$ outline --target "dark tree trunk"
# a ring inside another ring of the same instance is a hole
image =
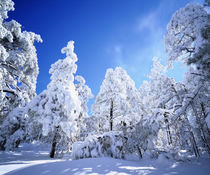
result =
[[[57,141],[57,136],[58,128],[60,127],[56,127],[55,132],[53,139],[50,153],[50,157],[53,158],[54,158],[55,154],[56,147]]]
[[[186,125],[187,123],[188,129],[189,131],[191,136],[190,141],[193,148],[194,153],[196,157],[200,157],[199,151],[197,145],[193,132],[191,130],[191,126],[189,121],[186,115],[185,114],[186,121]],[[175,93],[176,93],[178,101],[181,102],[180,99],[180,98],[175,88],[173,87]],[[198,91],[192,99],[192,102],[193,100],[197,95],[199,91],[198,89]],[[185,89],[186,94],[187,92],[186,87]],[[193,103],[189,103],[189,105],[191,104]]]
[[[194,135],[192,131],[190,131],[190,133],[192,137],[191,139],[192,139],[191,143],[192,142],[193,149],[196,157],[200,157],[199,151],[197,145],[197,143],[196,143]]]
[[[0,142],[0,150],[5,151],[6,138],[4,138],[4,140]]]
[[[110,113],[110,131],[114,130],[113,129],[113,101],[111,100]]]
[[[139,154],[139,155],[142,160],[142,154],[141,150],[139,146],[137,146],[137,147]]]
[[[201,128],[202,135],[202,139],[204,143],[208,150],[209,155],[210,153],[210,149],[209,144],[206,138],[205,133],[203,128]]]
[[[166,112],[165,111],[164,115],[166,126],[167,124],[167,130],[166,128],[167,132],[166,130],[167,134],[167,138],[169,146],[171,143],[172,145],[172,138],[169,124],[168,117],[168,113]],[[165,108],[165,107],[164,106],[164,108]]]
[[[168,123],[167,129],[168,141],[169,146],[171,143],[172,145],[172,138],[170,128]]]
[[[210,133],[206,122],[205,119],[207,117],[208,113],[205,112],[205,108],[203,103],[201,103],[202,115],[202,127],[201,129],[203,137],[204,142],[208,150],[209,155],[210,153],[210,146],[209,139],[210,141],[209,137]]]

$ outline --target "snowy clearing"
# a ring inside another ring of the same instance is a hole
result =
[[[40,174],[49,175],[67,175],[90,174],[107,174],[111,175],[115,174],[126,175],[136,174],[145,175],[172,175],[176,174],[193,175],[208,175],[210,171],[210,157],[203,158],[199,161],[187,162],[186,163],[176,162],[169,161],[165,159],[151,160],[131,161],[109,158],[96,158],[76,160],[58,159],[50,159],[48,154],[49,149],[47,146],[29,145],[26,144],[15,152],[0,152],[0,174],[15,175],[42,175]]]
[[[75,53],[74,41],[70,39],[60,52],[66,56],[56,61],[47,59],[54,55],[55,47],[50,44],[52,55],[48,57],[49,50],[48,46],[37,48],[35,42],[42,42],[41,36],[32,32],[24,30],[26,23],[21,24],[9,17],[7,12],[15,10],[13,0],[0,0],[0,162],[0,174],[15,175],[48,175],[87,174],[112,174],[171,175],[175,174],[192,175],[210,175],[210,59],[210,0],[205,0],[199,3],[189,2],[173,14],[168,15],[172,8],[166,13],[162,13],[165,9],[165,5],[179,7],[180,2],[163,3],[152,3],[146,2],[139,5],[145,7],[145,15],[138,7],[137,0],[128,6],[122,3],[110,13],[109,8],[118,6],[104,0],[103,5],[88,3],[77,3],[66,5],[68,0],[64,3],[53,3],[56,7],[53,14],[65,14],[62,16],[53,18],[62,19],[64,27],[58,22],[48,23],[39,29],[45,39],[51,29],[57,29],[52,33],[51,44],[60,41],[59,47],[71,36],[75,36],[78,43]],[[51,14],[52,8],[45,8],[43,3],[36,7],[37,3],[27,7],[23,4],[24,10],[20,9],[21,4],[19,0],[18,5],[19,17],[27,16],[26,22],[31,24],[35,21],[39,21],[39,16],[46,16],[39,13],[37,20],[28,13],[34,8],[40,12],[44,9],[44,14]],[[47,76],[43,79],[38,78],[39,69],[46,73],[47,64],[43,69],[44,64],[52,63]],[[43,58],[45,62],[38,65],[38,56],[46,52],[48,56]],[[171,17],[164,33],[158,29],[164,29],[159,23],[164,24]],[[128,73],[132,74],[141,84],[137,87],[135,82]],[[109,17],[105,14],[111,14],[112,20],[108,18],[103,18],[104,28],[99,17]],[[144,19],[149,19],[143,27],[136,32],[136,28],[144,23]],[[92,89],[96,92],[93,101],[89,101],[94,96],[88,82],[93,84]],[[165,43],[165,52],[163,52],[161,44],[161,37]],[[180,69],[184,69],[182,77],[177,74]],[[145,55],[156,56],[150,61]],[[153,45],[148,43],[148,38],[155,41]],[[183,63],[182,67],[177,68],[176,63]],[[77,54],[82,57],[79,65]],[[144,79],[138,78],[139,74],[144,75]],[[125,15],[123,11],[128,11],[131,15]],[[101,76],[106,71],[104,80]],[[81,36],[78,31],[85,32]],[[124,10],[118,13],[116,9]],[[59,33],[59,39],[54,38]],[[158,32],[162,36],[156,37]],[[128,31],[124,26],[130,27]],[[84,19],[89,22],[84,24]],[[65,4],[62,8],[59,4]],[[86,36],[92,36],[89,40]],[[116,17],[117,23],[113,22]],[[65,33],[64,28],[69,30]],[[96,43],[91,42],[92,38]],[[138,62],[136,55],[139,55]],[[70,9],[65,10],[65,6]],[[145,33],[146,29],[150,33]],[[162,61],[160,57],[164,56]],[[62,36],[66,36],[61,40]],[[91,56],[93,60],[89,60]]]

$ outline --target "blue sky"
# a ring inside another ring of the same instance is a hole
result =
[[[93,94],[96,96],[99,90],[107,68],[114,68],[119,65],[124,68],[135,82],[137,89],[145,78],[146,79],[152,65],[152,58],[155,56],[159,57],[163,62],[168,58],[164,51],[164,34],[166,30],[166,26],[174,12],[181,7],[184,7],[191,0],[99,0],[14,0],[15,4],[15,12],[9,12],[10,19],[14,19],[24,26],[25,30],[34,32],[41,35],[44,42],[36,45],[40,72],[38,77],[37,90],[38,94],[45,89],[50,80],[49,69],[52,63],[65,56],[61,54],[60,50],[65,46],[69,40],[75,40],[75,51],[78,56],[78,69],[77,74],[81,75],[85,78],[88,85],[92,90]],[[169,72],[169,75],[174,77],[178,81],[182,79],[183,73],[185,69],[178,63],[176,70]]]

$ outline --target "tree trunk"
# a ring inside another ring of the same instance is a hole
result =
[[[141,150],[139,146],[137,146],[137,147],[139,154],[139,155],[142,160],[142,154]]]
[[[114,130],[113,129],[113,101],[111,100],[110,113],[110,131]]]
[[[50,153],[50,157],[53,158],[54,158],[56,148],[57,140],[57,136],[58,128],[60,127],[56,127],[55,132],[53,139]]]
[[[203,103],[201,103],[201,107],[202,113],[201,118],[202,116],[202,124],[201,128],[202,127],[201,129],[203,137],[203,139],[206,144],[206,146],[208,150],[208,151],[210,155],[210,137],[209,139],[210,134],[207,124],[205,120],[205,118],[206,118],[208,114],[205,112],[205,108]]]
[[[168,114],[166,111],[164,114],[165,122],[167,126],[166,133],[167,131],[167,138],[169,146],[171,143],[172,145],[172,138],[169,124],[168,118]],[[165,107],[164,108],[165,110]]]
[[[172,144],[172,138],[170,128],[168,123],[167,127],[167,131],[168,139],[168,143],[169,145]]]
[[[3,141],[0,142],[0,150],[5,151],[6,138],[4,138]]]
[[[192,131],[190,131],[190,133],[192,137],[191,139],[192,139],[191,143],[192,142],[193,149],[196,157],[200,157],[199,151],[196,143],[194,135]]]
[[[184,113],[184,115],[186,119],[186,123],[191,136],[192,136],[190,140],[191,143],[196,157],[199,157],[200,156],[196,141],[193,133],[191,130],[191,128],[192,128],[188,119],[186,115]],[[176,93],[177,97],[177,99],[181,104],[180,98],[175,88],[173,88],[175,93]],[[199,89],[195,95],[192,100],[195,98],[199,91]],[[186,93],[187,93],[186,87],[185,89]],[[191,102],[189,105],[192,104]]]
[[[207,147],[209,155],[210,153],[210,147],[205,135],[204,129],[202,128],[201,127],[202,137],[203,135],[202,139],[205,144],[206,148]]]

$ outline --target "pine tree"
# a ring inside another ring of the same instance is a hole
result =
[[[66,54],[66,58],[62,60],[59,60],[51,66],[50,71],[51,77],[51,81],[48,85],[46,90],[45,90],[32,101],[29,105],[30,106],[28,110],[32,116],[29,116],[31,122],[30,126],[34,127],[33,131],[36,131],[35,127],[41,126],[41,135],[43,141],[52,144],[51,148],[50,157],[54,158],[55,152],[69,151],[71,145],[75,140],[78,135],[78,129],[76,120],[78,119],[81,112],[81,103],[74,82],[74,74],[76,73],[77,69],[76,61],[78,60],[76,55],[74,52],[74,42],[70,41],[67,46],[62,49],[61,52]],[[34,117],[37,123],[33,126]],[[35,137],[36,139],[37,135],[32,133]]]
[[[86,123],[88,118],[89,118],[88,112],[88,108],[87,104],[90,98],[93,98],[93,95],[90,88],[85,84],[85,80],[82,76],[78,76],[78,74],[75,78],[76,81],[80,83],[76,84],[75,83],[76,89],[76,90],[78,93],[79,98],[81,102],[81,111],[77,120],[77,125],[79,129],[79,134],[78,139],[80,140],[84,140],[84,139],[90,132],[88,124]]]
[[[38,69],[36,50],[34,43],[36,41],[40,42],[42,41],[40,36],[31,32],[22,31],[22,26],[17,22],[13,20],[9,21],[4,21],[8,18],[7,13],[12,10],[14,10],[14,2],[10,0],[2,0],[0,3],[0,126],[0,149],[5,149],[5,144],[11,141],[7,139],[11,136],[17,139],[16,137],[12,136],[19,128],[20,130],[24,121],[24,116],[20,116],[23,112],[22,106],[23,108],[36,94],[36,82],[39,70]],[[18,146],[20,140],[16,142]],[[14,115],[14,111],[16,111],[16,115]]]
[[[186,5],[186,7],[179,9],[173,16],[167,27],[167,32],[165,36],[166,48],[169,53],[169,62],[172,66],[174,61],[179,60],[183,61],[188,67],[188,69],[185,75],[185,79],[182,84],[182,88],[178,91],[177,91],[181,100],[180,104],[174,113],[175,115],[175,121],[182,118],[183,116],[186,118],[183,120],[188,122],[187,129],[190,134],[191,140],[191,144],[193,147],[194,152],[197,157],[201,156],[200,155],[198,147],[206,147],[209,152],[209,130],[206,123],[207,114],[206,113],[209,109],[208,100],[209,102],[209,92],[210,58],[209,47],[210,49],[209,30],[210,27],[209,22],[209,15],[203,6],[196,4],[191,3]]]
[[[127,75],[126,71],[119,67],[114,70],[112,69],[108,69],[105,76],[105,79],[102,84],[99,92],[97,96],[94,104],[92,107],[92,113],[96,120],[98,125],[99,131],[103,132],[117,130],[121,130],[124,125],[131,125],[139,120],[138,110],[140,109],[136,106],[138,103],[138,93],[135,87],[135,84],[131,78]]]

